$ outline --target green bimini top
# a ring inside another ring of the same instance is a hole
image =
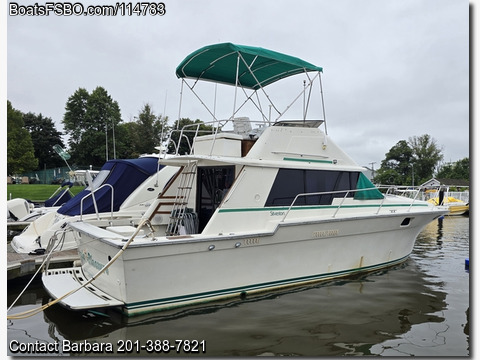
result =
[[[305,72],[314,71],[322,72],[323,68],[314,65],[295,57],[258,47],[246,46],[229,43],[221,43],[203,47],[187,56],[176,69],[176,74],[178,78],[190,78],[198,80],[206,80],[233,85],[237,85],[237,62],[238,64],[238,85],[247,88],[256,90],[266,86],[283,78]]]

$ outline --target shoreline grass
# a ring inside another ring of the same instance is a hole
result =
[[[23,198],[35,202],[43,202],[51,197],[54,193],[59,187],[59,185],[43,184],[7,184],[7,200],[18,198]],[[70,190],[74,196],[85,188],[84,186],[73,186]]]

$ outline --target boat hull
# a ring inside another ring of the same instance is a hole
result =
[[[439,215],[426,211],[406,216],[397,214],[374,217],[360,217],[280,224],[273,233],[221,235],[211,237],[199,235],[182,237],[159,238],[155,240],[134,240],[112,265],[89,285],[108,294],[123,304],[122,309],[128,316],[271,290],[289,286],[306,284],[384,268],[404,261],[412,251],[416,237],[423,227]],[[95,234],[95,228],[84,224],[72,224],[78,238],[83,277],[90,280],[120,249],[127,239],[108,239],[107,233]],[[62,303],[72,308],[88,308],[88,303],[81,306],[70,304],[67,296]],[[48,291],[51,287],[51,277],[45,284]],[[55,298],[64,295],[50,291]],[[409,220],[405,226],[407,216]]]

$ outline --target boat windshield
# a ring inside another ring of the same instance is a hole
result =
[[[100,170],[100,171],[95,178],[94,178],[92,183],[88,185],[88,187],[84,190],[86,190],[90,191],[95,190],[101,186],[107,178],[111,171],[110,169],[108,170]]]

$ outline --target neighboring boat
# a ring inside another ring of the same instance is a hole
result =
[[[469,191],[458,191],[450,192],[449,187],[441,186],[425,188],[424,184],[417,187],[407,186],[396,186],[392,187],[392,193],[411,198],[419,197],[424,200],[436,206],[444,206],[448,208],[448,216],[457,215],[469,215]]]
[[[433,197],[427,201],[435,205],[442,205],[447,206],[449,210],[448,214],[453,216],[458,215],[465,215],[469,213],[469,203],[458,199],[452,196],[445,196],[442,201],[439,197]]]
[[[122,228],[114,226],[103,227],[82,221],[68,223],[79,245],[81,267],[47,270],[42,277],[44,287],[55,299],[68,308],[79,310],[107,307],[119,307],[127,316],[325,280],[388,267],[406,260],[413,248],[417,235],[427,224],[446,213],[446,209],[419,200],[381,193],[363,174],[363,170],[327,136],[320,76],[323,69],[297,58],[261,48],[224,43],[203,47],[185,58],[177,68],[176,74],[192,91],[199,80],[231,85],[245,94],[248,100],[237,107],[235,95],[233,114],[229,120],[214,121],[214,134],[199,136],[199,124],[194,124],[195,137],[192,153],[159,160],[161,164],[181,167],[146,213],[133,234],[122,233]],[[266,97],[271,110],[277,111],[278,117],[274,120],[263,114],[260,102],[267,86],[283,78],[300,74],[304,75],[303,87],[295,100],[303,98],[302,114],[298,120],[283,120],[283,113]],[[307,119],[313,84],[319,83],[323,120]],[[234,117],[246,102],[253,102],[263,118],[259,127],[246,119]],[[186,135],[182,129],[179,140]],[[233,131],[226,130],[232,123]]]
[[[60,207],[45,213],[40,217],[36,219],[21,233],[12,239],[11,246],[17,253],[43,254],[49,245],[55,247],[56,251],[76,248],[77,244],[70,229],[65,226],[69,222],[81,220],[99,225],[105,224],[109,225],[124,226],[124,231],[128,231],[134,224],[138,223],[142,216],[161,191],[168,180],[179,169],[174,167],[167,168],[158,164],[158,154],[134,159],[119,159],[107,161],[89,186]]]
[[[440,205],[448,207],[449,211],[448,215],[469,215],[469,190],[468,181],[460,179],[440,179],[432,178],[420,186],[423,188],[423,199],[435,205]],[[459,191],[459,189],[464,189],[463,191]]]
[[[37,206],[31,201],[25,199],[19,198],[12,199],[7,201],[7,221],[9,224],[26,222],[30,222],[38,218],[47,212],[56,211],[59,207],[72,198],[72,193],[70,189],[73,185],[73,183],[69,181],[64,181],[56,190],[44,203],[43,206]]]

